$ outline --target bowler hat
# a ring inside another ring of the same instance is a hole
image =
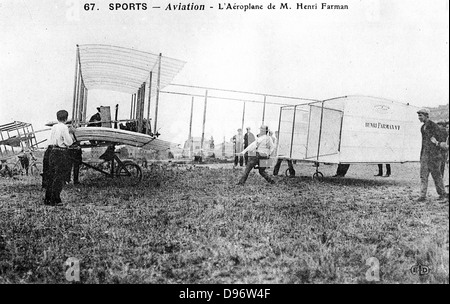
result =
[[[418,114],[424,114],[428,116],[430,113],[429,109],[425,108],[423,108],[417,111]]]

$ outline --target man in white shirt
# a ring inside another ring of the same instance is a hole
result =
[[[51,147],[49,158],[46,192],[44,202],[45,205],[56,206],[62,205],[60,196],[67,172],[68,168],[68,147],[72,145],[74,141],[72,135],[74,131],[71,127],[70,130],[65,123],[68,117],[68,112],[64,110],[57,111],[57,117],[58,123],[52,126],[49,144]]]
[[[271,137],[267,135],[268,133],[268,127],[263,125],[260,129],[259,137],[241,152],[242,156],[243,155],[248,152],[256,151],[256,156],[251,156],[249,155],[247,164],[245,170],[238,183],[238,185],[244,185],[247,179],[250,172],[255,166],[259,164],[259,159],[268,159],[272,153],[275,147]],[[267,182],[273,184],[274,182],[265,171],[266,167],[258,167],[259,174],[265,178]]]

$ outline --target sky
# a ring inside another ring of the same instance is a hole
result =
[[[108,9],[109,0],[90,1],[100,10],[84,11],[82,0],[58,1],[0,0],[0,125],[17,120],[32,123],[35,130],[45,129],[45,123],[56,119],[56,110],[65,109],[71,113],[73,96],[76,44],[106,44],[136,49],[186,61],[185,66],[172,82],[177,84],[234,90],[321,100],[346,95],[365,95],[381,97],[418,106],[434,107],[449,103],[449,0],[422,1],[412,0],[344,0],[328,4],[347,4],[349,10],[321,10],[321,2],[302,2],[311,5],[318,4],[318,10],[295,10],[297,1],[285,0],[293,9],[281,10],[278,2],[273,1],[277,8],[272,10],[266,9],[271,1],[229,2],[244,5],[249,3],[263,5],[263,10],[220,10],[218,4],[226,5],[224,1],[178,1],[161,0],[147,1],[148,10],[130,11],[112,11]],[[188,138],[191,97],[162,94],[159,101],[158,128],[162,139],[182,144]],[[242,124],[243,102],[208,98],[205,131],[207,137],[214,136],[216,142],[229,139]],[[131,95],[101,90],[93,90],[89,92],[87,117],[96,112],[95,108],[100,105],[113,107],[119,103],[119,118],[129,118]],[[256,131],[262,121],[262,103],[246,103],[244,124]],[[194,136],[201,136],[202,130],[204,99],[195,97],[192,130]],[[266,105],[265,122],[274,131],[278,125],[279,105]],[[206,4],[206,11],[171,11],[163,9],[169,4]],[[263,96],[227,94],[231,97],[263,101]],[[295,104],[299,101],[268,98],[269,101]],[[204,96],[205,90],[190,90]],[[176,90],[169,85],[165,90]],[[209,90],[209,94],[220,94]]]

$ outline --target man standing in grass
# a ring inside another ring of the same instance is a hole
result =
[[[431,139],[432,143],[441,148],[441,152],[442,152],[444,156],[444,160],[442,165],[441,166],[441,174],[443,177],[444,187],[445,185],[447,196],[447,202],[449,199],[449,146],[449,121],[441,123],[445,128],[445,132],[447,137],[446,141],[440,142],[433,137]]]
[[[234,163],[234,167],[237,167],[238,163],[242,168],[244,161],[243,155],[241,155],[241,153],[243,150],[244,141],[244,137],[242,133],[242,129],[240,128],[236,131],[238,131],[238,134],[233,137],[234,147],[235,152]]]
[[[250,172],[255,166],[259,165],[260,159],[268,159],[272,153],[275,147],[271,137],[267,135],[268,133],[268,126],[261,126],[259,135],[257,139],[241,152],[241,156],[248,152],[256,151],[256,156],[251,156],[249,155],[247,164],[245,170],[238,183],[238,185],[244,185],[247,179]],[[267,182],[273,184],[274,182],[269,176],[265,170],[267,168],[259,166],[259,174],[265,178]]]
[[[74,131],[71,127],[70,130],[65,123],[68,117],[68,112],[65,110],[61,110],[57,112],[57,117],[58,123],[52,126],[49,144],[52,148],[49,156],[48,173],[44,203],[45,205],[56,206],[62,205],[60,194],[61,193],[67,172],[68,167],[67,162],[69,162],[68,155],[68,147],[73,144],[74,141],[72,135]]]
[[[248,147],[249,145],[255,141],[255,137],[251,131],[251,128],[249,127],[247,127],[246,130],[247,131],[245,135],[244,136],[244,149]],[[247,165],[248,161],[249,154],[247,153],[245,153],[244,156],[244,164]],[[253,156],[255,155],[250,155]]]
[[[68,150],[68,156],[69,160],[68,165],[69,166],[67,170],[66,182],[69,183],[71,179],[72,169],[73,167],[73,184],[75,185],[79,184],[79,173],[80,167],[82,160],[82,151],[80,146],[73,144]]]
[[[443,161],[443,155],[439,146],[433,143],[431,139],[433,137],[439,142],[445,141],[440,130],[438,125],[429,119],[429,109],[422,109],[418,111],[417,110],[418,118],[423,124],[421,128],[422,138],[422,145],[420,159],[421,194],[417,201],[425,201],[427,193],[428,179],[430,172],[434,181],[437,192],[439,196],[439,200],[446,200],[447,198],[440,169]]]

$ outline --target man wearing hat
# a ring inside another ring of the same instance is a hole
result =
[[[101,114],[100,116],[101,107],[97,107],[97,111],[98,111],[96,114],[92,115],[89,121],[89,122],[88,126],[93,127],[101,127]]]
[[[248,176],[250,172],[255,166],[259,164],[259,159],[268,159],[272,153],[275,147],[272,138],[268,134],[268,127],[264,125],[261,126],[259,135],[256,140],[241,152],[241,156],[248,152],[256,152],[256,157],[249,154],[248,158],[248,162],[246,166],[245,170],[238,183],[238,185],[244,185]],[[273,184],[274,182],[269,176],[265,170],[267,168],[259,166],[259,174],[265,178],[267,182]]]
[[[248,147],[249,145],[255,141],[255,137],[251,131],[251,128],[249,127],[247,127],[246,130],[247,131],[245,135],[244,136],[244,149]],[[249,154],[247,153],[246,153],[244,155],[244,163],[246,166],[248,162],[248,158]],[[251,155],[254,156],[254,154]]]
[[[422,145],[420,159],[421,194],[417,201],[425,201],[427,193],[428,179],[430,172],[434,181],[437,192],[439,196],[439,200],[446,200],[448,196],[445,191],[442,176],[440,170],[441,164],[444,160],[440,147],[432,142],[431,138],[435,138],[439,142],[446,140],[442,137],[442,133],[440,130],[438,125],[429,119],[429,110],[425,108],[418,111],[417,110],[418,118],[423,124],[421,128],[422,140]]]
[[[88,122],[87,127],[100,127],[102,126],[101,119],[101,106],[96,108],[98,112],[96,114],[92,115],[90,119],[89,120],[89,124]],[[90,142],[93,145],[95,145],[99,142],[91,139]]]
[[[448,201],[449,185],[449,132],[449,121],[445,121],[441,122],[436,123],[444,128],[447,140],[443,142],[440,142],[433,137],[431,140],[434,144],[440,147],[443,154],[444,156],[444,160],[442,165],[441,163],[441,174],[443,177],[444,186],[445,186],[447,194],[447,199]]]
[[[234,161],[234,167],[236,167],[238,163],[239,163],[242,168],[244,160],[243,158],[243,155],[239,154],[243,151],[243,143],[244,145],[243,138],[242,129],[240,128],[236,131],[238,131],[238,134],[233,137],[234,147],[235,156]]]

